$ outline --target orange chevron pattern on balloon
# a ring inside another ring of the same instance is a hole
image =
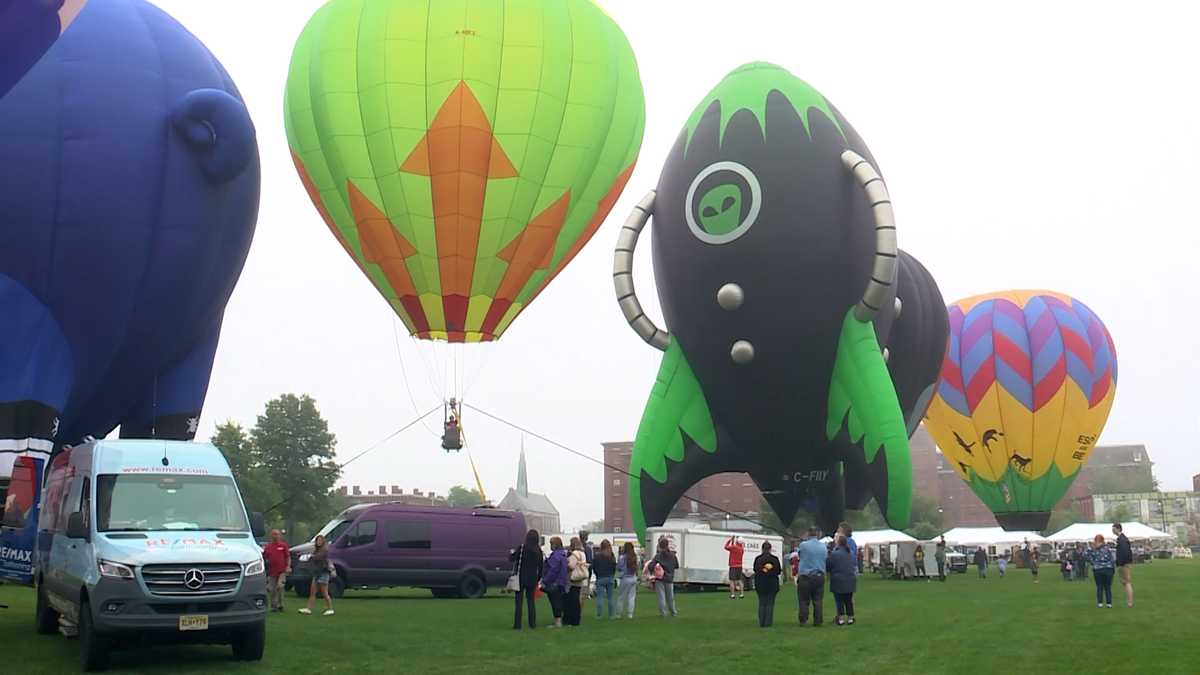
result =
[[[640,148],[645,122],[644,95],[633,51],[618,25],[591,0],[331,0],[316,11],[296,43],[285,96],[286,128],[290,150],[303,185],[339,244],[354,260],[415,337],[456,343],[494,341],[582,249],[600,227],[630,178]]]
[[[1011,530],[1041,530],[1046,526],[1051,510],[1065,494],[1096,443],[1113,405],[1117,378],[1117,360],[1113,340],[1098,316],[1079,300],[1052,291],[1006,291],[963,299],[948,306],[950,337],[937,390],[926,416],[927,427],[954,469],[996,516],[1002,527]]]

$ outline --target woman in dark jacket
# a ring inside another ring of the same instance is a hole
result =
[[[771,544],[763,541],[762,548],[762,553],[756,557],[753,563],[755,589],[759,600],[758,615],[760,627],[770,627],[773,623],[773,613],[776,597],[779,591],[780,584],[779,580],[782,569],[780,559],[771,553]]]
[[[836,620],[836,625],[851,625],[855,624],[853,600],[853,595],[856,590],[856,564],[843,535],[839,535],[835,541],[834,549],[827,558],[827,570],[829,574],[829,587],[835,598],[837,615]]]
[[[515,611],[513,628],[517,630],[521,629],[522,609],[523,596],[528,607],[528,620],[530,629],[536,628],[536,611],[534,599],[534,592],[543,575],[544,561],[540,545],[540,534],[531,528],[527,533],[524,543],[510,554],[510,559],[514,564],[514,574],[518,577],[519,588],[515,594]]]
[[[550,539],[552,552],[545,562],[541,586],[546,594],[551,605],[555,622],[549,627],[554,628],[562,628],[566,593],[569,585],[569,574],[567,560],[567,552],[563,547],[561,537],[555,536]]]

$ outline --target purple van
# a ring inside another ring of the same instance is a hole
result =
[[[438,598],[459,597],[473,599],[483,596],[488,586],[504,586],[513,568],[508,555],[523,542],[526,529],[524,516],[517,512],[483,507],[457,508],[390,504],[352,506],[330,521],[318,534],[324,535],[330,546],[330,560],[337,571],[330,583],[330,594],[339,598],[346,588],[413,587],[429,588]],[[312,541],[291,548],[293,574],[288,582],[302,598],[308,596],[311,577],[299,557],[313,550]]]

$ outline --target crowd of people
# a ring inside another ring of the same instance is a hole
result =
[[[1097,534],[1090,544],[1079,543],[1075,546],[1065,548],[1058,553],[1058,561],[1063,579],[1067,581],[1084,580],[1088,578],[1090,568],[1096,591],[1097,607],[1112,608],[1112,586],[1115,578],[1119,579],[1125,592],[1127,607],[1133,607],[1134,595],[1132,581],[1133,549],[1120,523],[1114,523],[1111,528],[1115,539],[1110,545],[1102,534]],[[1040,552],[1026,540],[1019,552],[1025,567],[1030,570],[1034,583],[1039,582]],[[980,545],[973,554],[973,561],[977,569],[979,578],[986,578],[989,561],[986,551]],[[1002,553],[996,558],[1000,577],[1005,577],[1008,554]],[[944,544],[939,543],[939,552]]]
[[[521,629],[524,613],[531,629],[537,626],[537,597],[546,595],[554,618],[550,628],[581,625],[583,600],[594,593],[596,618],[633,619],[639,585],[645,584],[656,593],[658,613],[663,617],[678,617],[673,583],[680,563],[667,538],[659,538],[653,556],[643,562],[633,544],[627,541],[618,552],[606,538],[595,548],[584,531],[564,545],[561,536],[550,537],[550,555],[543,556],[540,533],[530,529],[521,545],[510,553],[514,571],[508,586],[515,596],[513,629]],[[841,524],[831,542],[825,544],[814,527],[787,557],[797,596],[798,620],[801,625],[823,626],[825,587],[835,597],[835,626],[855,625],[854,597],[864,561],[847,523]],[[1111,608],[1113,580],[1118,578],[1125,592],[1127,607],[1133,607],[1132,547],[1118,522],[1111,527],[1115,540],[1111,545],[1100,534],[1089,544],[1063,550],[1058,557],[1064,580],[1086,580],[1089,567],[1095,584],[1097,607]],[[773,626],[776,600],[783,585],[785,563],[773,552],[771,542],[764,542],[751,567],[758,604],[758,620],[761,627]],[[270,611],[282,612],[287,575],[292,573],[291,553],[279,530],[272,530],[269,542],[263,546]],[[328,584],[334,572],[324,537],[316,536],[313,552],[302,559],[312,580],[307,604],[298,611],[311,615],[318,598],[325,602],[324,616],[335,615]],[[729,598],[745,598],[744,544],[734,535],[725,544],[729,567]],[[1026,541],[1018,553],[1037,584],[1038,580],[1039,550]],[[939,580],[946,580],[946,543],[943,537],[936,543],[935,554]],[[990,560],[982,545],[972,555],[980,579],[986,578]],[[925,576],[924,550],[918,546],[914,555],[918,577]],[[1005,577],[1008,560],[1004,553],[996,559],[1000,577]]]
[[[512,552],[514,567],[510,588],[516,595],[513,629],[522,629],[522,609],[527,609],[528,627],[537,627],[535,598],[543,594],[547,597],[554,621],[549,628],[581,625],[583,599],[594,593],[597,618],[633,619],[639,580],[643,580],[656,591],[660,615],[667,617],[678,616],[674,593],[674,575],[679,566],[678,559],[666,539],[660,540],[654,556],[642,564],[633,543],[626,543],[617,554],[609,540],[602,540],[598,549],[588,542],[588,532],[582,532],[565,546],[560,536],[550,537],[550,555],[543,558],[540,533],[529,529],[524,543]]]
[[[536,597],[546,595],[554,620],[548,627],[579,626],[583,615],[582,602],[590,595],[594,596],[596,618],[633,619],[638,587],[644,584],[656,593],[658,615],[668,618],[679,616],[673,585],[680,561],[665,537],[658,539],[652,557],[642,562],[633,544],[626,543],[618,553],[606,539],[595,548],[584,531],[565,545],[559,536],[549,538],[550,554],[543,558],[539,532],[529,529],[524,543],[512,552],[513,573],[508,586],[515,594],[513,629],[522,629],[524,616],[530,629],[538,627]],[[826,584],[834,597],[837,626],[855,624],[854,597],[861,564],[850,526],[843,523],[832,542],[824,544],[815,528],[790,556],[797,593],[799,624],[808,625],[810,610],[814,627],[823,625],[823,602]],[[765,542],[751,566],[755,591],[758,597],[758,620],[761,627],[773,626],[775,606],[785,568],[769,542]],[[745,598],[744,544],[735,535],[725,543],[729,564],[729,590],[731,599]]]

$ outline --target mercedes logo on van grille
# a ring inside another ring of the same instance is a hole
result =
[[[190,590],[198,590],[205,584],[205,576],[201,570],[196,568],[188,569],[184,574],[184,585]]]

